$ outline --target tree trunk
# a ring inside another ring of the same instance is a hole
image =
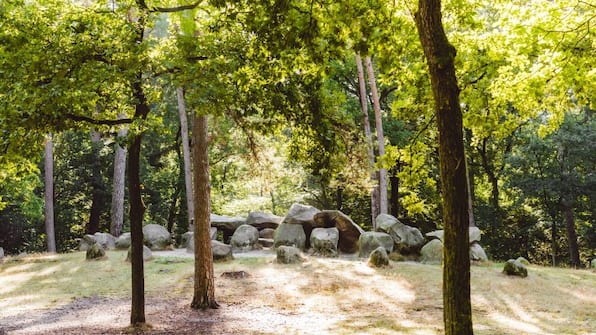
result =
[[[194,231],[195,253],[194,294],[191,306],[194,309],[218,308],[219,306],[215,299],[215,289],[212,252],[210,234],[210,185],[209,172],[207,116],[196,116],[193,123],[193,157],[195,208],[195,223]]]
[[[390,214],[397,218],[399,215],[399,190],[400,180],[398,174],[400,170],[400,163],[398,159],[395,166],[390,170],[391,174],[390,179],[389,177],[391,187],[390,194]]]
[[[375,122],[378,145],[378,153],[379,157],[384,156],[385,151],[384,136],[381,111],[379,97],[377,89],[373,65],[370,57],[366,57],[365,60],[371,93],[373,101],[373,107],[375,114]],[[381,214],[388,214],[387,182],[387,170],[381,166],[379,169],[379,210]],[[372,226],[376,229],[376,223]]]
[[[86,233],[91,235],[99,231],[100,219],[103,203],[103,184],[101,175],[100,144],[101,137],[99,132],[95,130],[91,130],[91,143],[92,165],[92,202],[90,212],[89,220],[86,227]]]
[[[186,111],[183,88],[179,87],[177,90],[177,98],[180,123],[183,152],[184,166],[184,170],[186,193],[186,200],[189,225],[189,231],[191,231],[194,218],[194,205],[192,181],[192,173],[191,158],[187,116]]]
[[[111,212],[111,234],[117,237],[121,235],[123,226],[124,216],[125,179],[126,165],[126,149],[120,145],[117,140],[115,144],[114,167]],[[118,130],[118,139],[120,140],[126,137],[128,129],[127,127],[123,127]],[[119,118],[124,118],[124,115],[119,115]]]
[[[45,146],[45,167],[44,171],[45,187],[45,225],[47,244],[47,249],[49,253],[55,253],[56,250],[54,219],[54,197],[53,174],[53,145],[52,134],[47,134]]]
[[[574,218],[573,210],[572,206],[567,204],[563,204],[563,208],[565,219],[567,236],[568,240],[568,244],[570,259],[570,265],[576,268],[581,266],[577,237]]]
[[[429,68],[439,132],[439,151],[441,182],[441,189],[443,200],[444,247],[443,252],[443,295],[445,335],[462,335],[473,334],[470,292],[470,268],[468,227],[469,223],[468,212],[468,202],[462,126],[462,115],[459,102],[459,92],[454,66],[455,48],[449,44],[442,25],[440,0],[419,0],[419,6],[415,17],[420,39]]]
[[[468,204],[469,226],[471,227],[475,227],[475,219],[473,211],[473,200],[472,189],[473,181],[470,172],[469,166],[466,159],[466,183],[468,194]]]
[[[490,202],[496,215],[500,215],[499,193],[498,178],[495,169],[494,165],[490,163],[487,152],[486,145],[488,139],[484,137],[482,144],[482,148],[480,149],[480,153],[482,161],[482,165],[485,172],[491,185],[491,197]]]

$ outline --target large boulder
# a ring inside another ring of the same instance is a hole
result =
[[[231,241],[231,245],[234,251],[247,251],[259,249],[260,247],[258,243],[259,238],[259,234],[258,229],[248,224],[244,224],[237,228],[232,236]]]
[[[443,245],[440,239],[433,239],[424,245],[420,251],[421,257],[421,262],[428,264],[442,264],[442,257]]]
[[[358,251],[358,243],[360,235],[365,231],[352,221],[351,218],[340,211],[336,210],[325,210],[318,213],[314,216],[315,227],[328,228],[335,227],[338,229],[339,233],[338,249],[342,252],[347,253],[354,253]]]
[[[396,250],[403,254],[407,254],[418,253],[420,249],[425,243],[425,239],[422,234],[417,228],[406,225],[402,223],[396,218],[387,214],[381,214],[376,218],[377,228],[378,230],[390,235],[394,242]]]
[[[522,263],[517,260],[511,259],[509,259],[505,264],[504,266],[503,273],[507,275],[514,276],[519,276],[524,278],[527,277],[527,268]]]
[[[303,255],[300,249],[290,246],[281,246],[276,249],[277,263],[287,264],[300,263],[305,261],[307,259]]]
[[[519,256],[516,260],[522,264],[526,266],[530,265],[530,263],[526,258]]]
[[[284,218],[276,215],[263,212],[250,212],[246,220],[246,224],[250,225],[260,230],[267,228],[276,229],[282,222]]]
[[[275,229],[269,228],[265,228],[259,231],[259,236],[260,238],[269,239],[274,239]]]
[[[232,247],[219,241],[215,240],[211,240],[212,251],[213,255],[213,260],[219,262],[227,261],[233,259]]]
[[[170,234],[165,227],[157,224],[148,224],[143,227],[143,232],[145,244],[152,250],[165,250],[171,247],[172,241]]]
[[[0,248],[0,263],[2,263],[4,259],[5,253],[4,255],[4,250],[1,246]]]
[[[104,250],[108,250],[115,249],[116,245],[115,247],[116,238],[110,234],[106,233],[96,232],[94,236],[96,243],[100,244]]]
[[[475,242],[470,245],[470,250],[469,252],[470,256],[470,260],[475,261],[479,261],[481,262],[488,261],[488,258],[484,250],[478,242]]]
[[[359,240],[359,257],[365,258],[369,256],[376,248],[382,247],[387,253],[391,253],[393,251],[394,243],[393,239],[389,234],[381,232],[365,232],[360,235]]]
[[[96,243],[95,237],[94,235],[86,234],[79,240],[79,250],[82,251],[86,251],[92,246]]]
[[[152,259],[152,251],[147,246],[143,245],[143,261],[148,261]],[[126,260],[128,262],[130,262],[132,257],[131,256],[132,252],[132,248],[130,247],[129,246]]]
[[[312,206],[299,204],[295,203],[290,208],[288,212],[284,218],[281,224],[297,224],[302,225],[305,233],[305,239],[306,237],[305,246],[306,248],[310,247],[310,235],[315,223],[314,220],[314,216],[321,211]]]
[[[116,240],[115,243],[115,248],[123,250],[128,249],[131,245],[131,232],[121,234]]]
[[[211,213],[210,218],[211,226],[216,228],[223,233],[224,242],[228,242],[231,237],[237,228],[242,225],[246,223],[246,219],[242,217],[235,217],[212,214]]]
[[[89,247],[86,252],[86,259],[89,260],[99,260],[104,258],[105,256],[105,251],[102,246],[97,243],[95,243]]]
[[[481,237],[481,232],[479,228],[475,227],[469,227],[469,240],[470,244],[480,241]],[[436,230],[425,234],[427,238],[434,239],[438,239],[442,241],[443,239],[444,234],[444,230]]]
[[[590,266],[592,269],[596,269],[596,258],[593,258],[590,262]]]
[[[369,258],[368,263],[369,266],[377,268],[389,266],[389,258],[386,249],[380,246],[379,247],[372,251]]]
[[[194,239],[194,232],[187,232],[182,235],[181,247],[187,249],[187,252],[191,253],[194,252],[194,245],[195,247]],[[213,227],[210,227],[210,239],[214,241],[217,237],[217,228]]]
[[[304,250],[306,243],[306,235],[302,225],[298,224],[294,224],[282,223],[276,230],[274,236],[274,247],[277,248],[281,246],[293,246],[302,250]]]
[[[338,251],[337,247],[339,239],[339,232],[337,228],[333,227],[334,228],[315,228],[312,232],[310,238],[310,243],[313,250],[313,254],[316,255],[328,257],[334,257],[338,256]]]

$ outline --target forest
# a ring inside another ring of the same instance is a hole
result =
[[[388,213],[425,233],[448,228],[452,208],[465,208],[465,226],[477,226],[482,232],[482,244],[490,260],[503,261],[521,255],[533,264],[585,268],[596,255],[596,31],[596,3],[580,0],[538,1],[467,0],[421,1],[188,0],[3,0],[0,4],[0,247],[9,255],[50,251],[61,253],[76,250],[84,234],[133,232],[133,240],[142,240],[139,227],[148,223],[163,225],[179,241],[204,213],[246,217],[250,212],[261,211],[284,216],[294,202],[342,211],[365,230],[373,230],[377,214]],[[445,39],[433,34],[425,45],[425,6],[442,16]],[[447,85],[433,76],[447,73],[451,62],[456,100],[440,102]],[[445,108],[458,109],[461,126],[446,119]],[[452,185],[445,173],[453,167],[461,178]],[[461,143],[463,151],[442,148],[453,142]],[[451,166],[446,162],[451,155],[458,159]]]

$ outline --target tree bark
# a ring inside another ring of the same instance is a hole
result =
[[[191,306],[194,309],[218,308],[219,306],[215,299],[215,289],[212,252],[210,234],[210,185],[209,172],[207,116],[196,116],[193,123],[193,159],[195,206],[195,223],[194,231],[195,253],[194,294]]]
[[[48,134],[46,138],[45,149],[45,165],[44,169],[45,189],[45,228],[46,232],[47,252],[55,254],[56,250],[54,219],[54,196],[53,173],[53,138],[52,134]]]
[[[384,156],[385,150],[384,136],[380,103],[372,61],[370,57],[366,57],[365,60],[371,93],[373,101],[373,107],[375,114],[375,123],[378,145],[378,153],[379,157]],[[382,167],[378,169],[379,177],[379,212],[382,214],[388,214],[387,182],[387,170]],[[376,223],[372,226],[376,229]]]
[[[391,187],[390,194],[390,201],[389,199],[390,207],[390,214],[397,218],[399,215],[399,190],[400,180],[398,174],[400,170],[400,163],[398,159],[395,166],[390,170],[391,174],[389,178]]]
[[[100,146],[101,136],[99,132],[95,130],[91,130],[91,143],[92,165],[92,179],[91,183],[92,187],[92,202],[90,212],[89,220],[86,227],[86,233],[91,235],[99,231],[100,219],[103,203],[103,194],[104,196],[103,184],[101,175]]]
[[[469,224],[467,198],[466,173],[462,126],[462,115],[459,102],[459,90],[455,73],[454,62],[456,50],[448,41],[442,25],[440,0],[419,0],[418,10],[415,15],[415,20],[421,42],[428,65],[435,105],[439,134],[439,151],[441,182],[443,201],[444,244],[443,253],[443,294],[445,335],[462,335],[473,334],[470,294],[470,269],[468,228]]]
[[[570,265],[576,268],[581,266],[580,258],[576,231],[573,210],[572,206],[567,204],[563,204],[563,208],[565,219],[567,236],[568,240],[568,244],[570,260]]]
[[[471,227],[475,227],[475,219],[473,211],[473,200],[472,187],[473,181],[470,172],[469,166],[466,159],[466,183],[468,194],[468,204],[469,226]]]
[[[192,181],[192,171],[190,147],[186,109],[183,88],[179,87],[177,90],[177,99],[180,122],[182,143],[183,150],[184,170],[186,193],[186,200],[188,217],[189,231],[191,231],[194,218],[194,205]]]
[[[125,179],[126,165],[126,156],[127,150],[121,146],[117,141],[115,147],[114,163],[113,184],[111,210],[111,234],[117,237],[121,235],[123,226],[124,216]],[[128,130],[128,127],[123,127],[118,130],[118,140],[125,138]],[[119,115],[119,118],[124,118],[124,115]]]
[[[378,186],[377,175],[374,168],[374,155],[372,135],[369,118],[368,109],[366,85],[362,60],[360,56],[356,53],[355,57],[357,69],[359,88],[359,93],[361,108],[363,115],[363,120],[366,143],[369,162],[370,176],[370,180],[373,185],[375,185],[371,191],[371,215],[372,219],[371,222],[374,227],[376,218],[379,213],[379,206],[377,194],[378,192]]]

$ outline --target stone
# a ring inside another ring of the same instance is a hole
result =
[[[187,232],[182,235],[182,241],[181,246],[182,248],[186,248],[187,252],[192,253],[194,252],[194,248],[195,244],[194,239],[194,232]],[[217,228],[213,227],[210,227],[210,239],[212,240],[216,240],[217,236]]]
[[[312,248],[314,256],[315,255],[327,257],[334,257],[338,256],[338,249],[337,249],[339,238],[339,230],[334,227],[332,228],[315,228],[312,232],[310,238],[310,244]]]
[[[89,247],[86,252],[86,259],[89,260],[99,260],[104,258],[105,256],[105,251],[102,247],[102,246],[97,243],[95,243]]]
[[[130,232],[129,232],[121,234],[117,239],[116,238],[115,245],[116,249],[119,249],[124,250],[129,248],[131,244],[131,236]]]
[[[284,218],[276,215],[263,212],[257,212],[250,212],[246,220],[246,224],[250,225],[260,230],[267,228],[272,229],[276,229],[282,222]]]
[[[469,252],[471,261],[478,261],[483,262],[488,261],[488,258],[484,250],[481,246],[477,241],[474,241],[470,246],[470,250]]]
[[[1,246],[0,248],[0,263],[2,263],[4,259],[5,253],[4,254],[4,250]]]
[[[96,243],[95,237],[94,235],[86,234],[79,240],[79,250],[82,251],[87,251],[92,245]]]
[[[389,266],[389,258],[387,252],[385,248],[381,246],[379,246],[379,247],[373,250],[370,254],[369,261],[368,259],[368,264],[369,266],[377,268]]]
[[[387,214],[380,214],[376,219],[377,229],[382,232],[389,234],[393,240],[395,245],[395,249],[402,254],[413,254],[418,253],[420,249],[425,243],[425,239],[419,229],[403,224],[396,218]]]
[[[232,236],[231,241],[231,245],[234,251],[241,251],[239,252],[261,249],[258,243],[259,235],[258,229],[248,224],[244,224],[237,228]]]
[[[110,250],[115,249],[115,245],[116,239],[115,237],[108,233],[95,232],[94,236],[96,243],[100,244],[104,250]]]
[[[259,237],[261,238],[270,239],[274,239],[275,229],[269,228],[265,228],[259,231]]]
[[[481,232],[479,228],[475,227],[469,227],[469,241],[471,245],[473,242],[477,242],[481,240]],[[442,241],[443,239],[444,234],[444,230],[436,230],[425,234],[426,236],[427,237],[432,239],[434,238],[438,239]]]
[[[365,231],[352,221],[352,219],[340,211],[336,210],[325,210],[318,213],[314,216],[315,227],[328,228],[335,227],[338,229],[339,233],[338,249],[342,252],[347,253],[354,253],[358,251],[358,243],[360,235]]]
[[[232,250],[232,246],[228,245],[216,240],[211,240],[212,252],[213,256],[213,260],[217,262],[222,262],[234,259]]]
[[[321,211],[312,206],[299,204],[295,203],[290,208],[288,212],[284,218],[281,224],[297,224],[302,225],[305,233],[305,247],[308,248],[310,247],[310,235],[312,230],[314,226],[314,216]]]
[[[520,256],[515,260],[526,266],[530,265],[530,262],[525,258]]]
[[[594,269],[595,267],[596,269],[596,258],[593,258],[590,262],[590,267]]]
[[[147,261],[152,259],[152,253],[151,249],[144,245],[143,246],[143,261]],[[131,247],[129,247],[126,259],[127,263],[131,261]]]
[[[291,224],[283,223],[275,230],[274,241],[274,247],[285,246],[293,246],[302,250],[304,250],[306,243],[306,235],[303,226],[299,224]]]
[[[391,253],[393,251],[394,243],[393,239],[389,234],[381,232],[365,232],[360,235],[359,240],[359,257],[365,258],[370,256],[370,255],[376,248],[382,247],[387,253]]]
[[[519,276],[524,278],[528,276],[526,267],[522,263],[517,260],[511,259],[509,259],[505,264],[504,266],[503,273],[510,276]]]
[[[276,249],[277,263],[287,264],[301,263],[306,260],[302,253],[300,249],[292,246],[281,246]]]
[[[258,240],[260,245],[265,248],[269,248],[273,247],[274,243],[274,240],[271,238],[259,238],[259,240]]]
[[[157,224],[148,224],[143,227],[143,232],[145,244],[152,250],[165,250],[171,247],[172,241],[170,234],[165,227]]]
[[[433,239],[424,245],[420,251],[421,255],[421,263],[430,264],[442,264],[442,257],[443,245],[440,239]]]
[[[224,242],[229,242],[229,240],[237,228],[242,225],[246,223],[246,219],[242,217],[238,217],[224,216],[215,214],[211,214],[210,217],[211,226],[216,228],[223,233]]]

